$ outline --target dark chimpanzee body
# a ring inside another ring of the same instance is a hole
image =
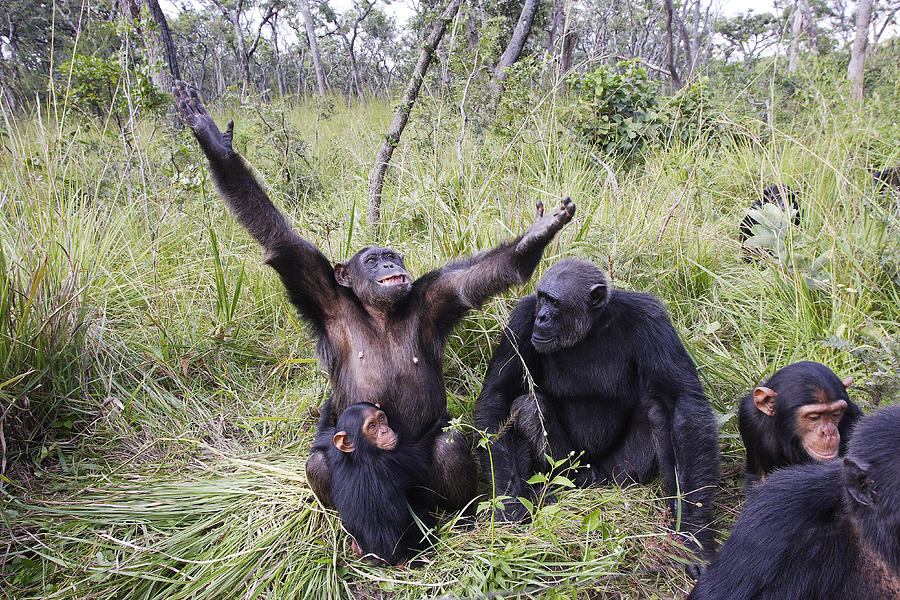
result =
[[[785,213],[788,209],[788,205],[793,211],[793,224],[799,226],[801,222],[799,202],[797,194],[788,186],[778,185],[773,185],[763,189],[762,198],[757,200],[751,205],[751,209],[761,209],[764,204],[773,204],[777,206]],[[739,236],[742,250],[748,259],[759,251],[744,244],[753,234],[752,227],[760,222],[748,213],[739,224]]]
[[[900,405],[876,412],[859,422],[845,458],[818,464],[796,466],[775,472],[761,485],[738,519],[731,535],[690,595],[689,600],[895,600],[900,597],[900,421]]]
[[[206,155],[219,193],[240,222],[266,250],[266,262],[277,271],[293,304],[310,325],[317,340],[316,353],[329,375],[332,393],[323,407],[317,431],[329,438],[338,417],[349,405],[364,401],[380,405],[405,439],[416,441],[446,414],[446,398],[442,370],[445,345],[453,328],[469,310],[478,308],[488,298],[526,280],[533,273],[546,245],[572,217],[576,206],[567,197],[553,213],[545,216],[539,205],[538,218],[525,234],[490,251],[440,268],[412,281],[401,256],[391,249],[371,246],[359,250],[346,264],[331,265],[324,255],[290,228],[286,219],[271,202],[232,145],[233,121],[222,135],[196,95],[180,80],[173,89],[177,105]],[[474,496],[476,475],[474,460],[466,440],[449,432],[436,437],[428,486],[435,492],[435,501],[452,510],[462,507]],[[331,504],[331,487],[324,451],[314,451],[307,462],[307,479],[322,503]]]
[[[846,453],[846,447],[851,429],[862,414],[861,410],[850,400],[846,391],[853,379],[849,377],[842,380],[826,366],[815,362],[802,361],[784,367],[742,399],[739,409],[738,424],[746,449],[745,481],[748,488],[775,469],[808,462],[829,460]]]
[[[894,167],[890,167],[880,171],[876,171],[872,173],[872,178],[878,183],[883,186],[896,188],[900,188],[900,166],[896,166]]]
[[[354,537],[354,549],[359,555],[372,554],[393,565],[401,564],[427,545],[427,531],[423,532],[413,518],[413,512],[427,529],[433,524],[428,507],[419,505],[413,488],[427,485],[430,458],[429,453],[437,429],[417,443],[401,440],[391,429],[384,412],[374,405],[360,402],[345,409],[339,418],[331,444],[326,449],[328,466],[334,488],[342,491],[333,498],[345,528]]]
[[[482,458],[483,472],[489,484],[494,483],[497,495],[524,496],[530,491],[525,480],[546,467],[545,453],[558,460],[573,452],[584,452],[575,480],[580,486],[632,480],[643,484],[658,474],[674,511],[679,490],[684,494],[681,508],[682,530],[694,534],[708,553],[714,536],[710,526],[719,467],[717,424],[692,361],[659,301],[649,294],[609,289],[604,272],[587,261],[568,259],[550,268],[537,285],[537,294],[522,299],[515,308],[489,366],[484,386],[476,406],[476,426],[499,435]],[[528,516],[520,501],[508,499],[497,517],[512,520]]]

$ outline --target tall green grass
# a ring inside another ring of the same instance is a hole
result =
[[[24,117],[6,114],[0,169],[0,417],[4,466],[0,492],[0,590],[12,598],[232,598],[476,596],[509,590],[515,597],[681,597],[688,588],[657,486],[556,491],[561,502],[539,507],[531,525],[499,526],[482,514],[473,525],[448,518],[424,567],[402,571],[368,566],[353,558],[335,513],[320,508],[305,483],[303,463],[328,380],[314,361],[313,344],[249,236],[226,213],[209,181],[200,152],[188,132],[170,129],[168,117],[144,118],[131,129],[43,110]],[[897,197],[876,190],[867,177],[871,148],[898,147],[897,107],[880,101],[863,120],[841,103],[773,130],[738,114],[723,115],[744,134],[731,141],[705,137],[651,148],[640,162],[614,163],[615,185],[595,157],[556,125],[561,99],[549,94],[523,113],[521,129],[514,136],[469,133],[457,155],[458,115],[429,98],[395,155],[383,211],[384,242],[400,249],[415,275],[508,238],[528,227],[538,198],[548,205],[569,194],[578,204],[577,216],[548,249],[537,274],[564,256],[587,257],[609,270],[615,287],[649,291],[661,297],[693,357],[722,424],[724,473],[718,498],[719,524],[725,533],[740,504],[741,447],[734,419],[737,398],[755,382],[791,360],[816,359],[858,379],[851,396],[865,408],[894,399],[900,359],[900,280],[897,273],[900,208]],[[236,145],[299,230],[336,262],[370,240],[364,220],[369,163],[390,118],[390,106],[376,102],[349,106],[338,102],[217,106],[216,119],[236,118]],[[489,302],[454,331],[445,361],[449,405],[468,425],[493,344],[517,297],[533,290],[533,282]],[[736,226],[762,188],[776,182],[788,184],[801,194],[803,225],[788,238],[789,260],[742,261]]]

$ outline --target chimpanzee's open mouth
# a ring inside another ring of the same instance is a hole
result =
[[[407,283],[408,278],[405,274],[400,274],[387,277],[378,281],[379,284],[387,286],[394,285],[398,285]]]

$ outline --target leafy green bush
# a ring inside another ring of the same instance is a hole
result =
[[[685,143],[698,134],[713,128],[722,131],[722,124],[712,118],[716,113],[710,110],[707,78],[698,78],[668,98],[660,101],[660,82],[649,79],[647,70],[637,65],[636,61],[625,61],[617,64],[615,68],[603,65],[588,74],[570,74],[566,80],[575,93],[566,116],[571,119],[577,137],[609,154],[636,155],[648,145],[658,142],[669,142],[676,139]]]
[[[573,74],[567,77],[567,82],[575,93],[570,113],[576,135],[609,154],[638,152],[660,132],[660,115],[657,110],[658,83],[650,80],[646,69],[637,66],[636,61],[625,61],[617,64],[615,68],[603,65],[585,75]]]
[[[63,64],[60,68],[67,78],[71,74],[71,86],[68,98],[76,106],[99,117],[128,111],[130,94],[131,108],[143,114],[153,113],[168,103],[168,98],[158,92],[153,85],[148,75],[136,69],[129,73],[130,90],[125,89],[126,73],[119,58],[115,56],[108,58],[75,54],[72,60]]]

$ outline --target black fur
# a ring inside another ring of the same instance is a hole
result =
[[[526,481],[534,472],[546,468],[545,452],[556,459],[584,451],[575,481],[581,485],[632,480],[645,483],[658,473],[675,515],[678,489],[683,493],[681,530],[694,534],[706,551],[711,547],[713,535],[710,525],[719,468],[718,434],[715,416],[704,394],[693,363],[659,301],[649,294],[608,289],[604,272],[589,262],[569,259],[553,266],[539,282],[537,294],[520,300],[492,358],[476,409],[476,426],[499,435],[482,458],[483,474],[499,495],[517,497],[529,494]],[[528,515],[519,500],[507,500],[498,518],[519,519]]]
[[[857,427],[846,458],[825,463],[798,466],[774,472],[758,489],[753,501],[748,503],[728,539],[689,597],[694,600],[895,600],[900,597],[900,422],[900,405],[879,411],[862,420]]]
[[[453,328],[469,310],[479,308],[488,298],[528,279],[542,256],[543,249],[574,214],[575,206],[568,197],[553,213],[544,217],[542,208],[535,223],[523,235],[494,249],[443,267],[391,290],[379,289],[365,260],[375,253],[374,270],[381,274],[407,272],[400,257],[388,248],[365,247],[344,265],[333,266],[319,250],[295,233],[256,181],[242,159],[231,147],[233,122],[222,135],[196,95],[180,80],[173,89],[178,107],[209,160],[212,176],[223,199],[237,219],[266,250],[266,262],[277,271],[291,300],[317,336],[317,354],[331,381],[331,394],[322,409],[318,432],[328,431],[346,407],[362,401],[380,405],[398,432],[408,439],[417,441],[447,410],[442,368],[445,346]],[[442,506],[456,510],[468,503],[475,493],[476,468],[469,444],[458,434],[444,433],[435,442],[430,484]],[[331,504],[332,494],[327,462],[321,452],[313,452],[307,464],[307,479],[324,504]]]
[[[748,486],[753,484],[773,470],[787,466],[814,462],[802,446],[796,434],[796,410],[801,406],[819,401],[813,395],[821,390],[828,401],[841,400],[847,401],[847,407],[838,426],[840,437],[840,455],[845,455],[852,428],[863,414],[858,406],[851,401],[840,378],[826,366],[816,362],[802,361],[785,366],[762,384],[778,394],[776,399],[777,409],[774,416],[766,415],[757,408],[753,399],[753,391],[743,398],[739,408],[738,423],[746,451],[745,477]]]
[[[900,188],[900,167],[891,167],[880,171],[876,171],[871,174],[876,183],[886,187]]]
[[[327,447],[327,459],[334,489],[341,490],[333,499],[345,528],[355,539],[363,553],[374,555],[393,565],[402,564],[428,545],[428,533],[433,521],[427,508],[418,504],[414,488],[424,486],[427,482],[430,459],[427,450],[431,445],[409,442],[400,438],[396,447],[388,451],[377,448],[360,432],[367,410],[378,408],[366,402],[348,407],[341,415],[335,429],[347,432],[355,449],[352,453],[344,453],[332,444]],[[413,518],[413,512],[425,528],[424,532]]]

